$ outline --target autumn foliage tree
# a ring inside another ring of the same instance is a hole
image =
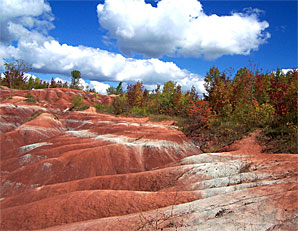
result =
[[[232,130],[242,130],[247,132],[257,128],[262,128],[270,135],[272,139],[279,137],[278,139],[283,139],[284,147],[290,147],[282,149],[286,152],[297,152],[297,148],[294,141],[297,137],[297,99],[298,73],[296,68],[285,73],[279,69],[270,73],[260,73],[258,70],[254,72],[246,68],[242,68],[237,71],[233,79],[226,78],[225,74],[220,72],[217,67],[212,67],[206,75],[205,80],[205,85],[207,93],[205,97],[216,116],[212,121],[217,121],[215,126],[233,126]]]
[[[27,64],[22,60],[16,60],[16,61],[8,63],[6,62],[4,62],[4,66],[6,70],[5,74],[4,72],[4,77],[1,81],[1,85],[5,85],[11,89],[22,89],[26,89],[26,77],[24,76],[24,72],[28,71],[31,69],[28,64]],[[11,90],[10,91],[10,98],[11,96]]]
[[[131,107],[142,107],[143,103],[144,88],[143,83],[138,81],[137,83],[128,85],[127,90],[127,97],[128,103],[129,103]]]
[[[191,125],[191,127],[196,127],[194,126],[203,127],[208,127],[210,124],[210,119],[215,116],[214,115],[212,108],[207,101],[200,99],[193,101],[190,97],[189,101],[189,105],[186,109],[186,113],[189,119],[188,120],[188,121]]]
[[[214,67],[212,67],[206,75],[204,81],[205,79],[205,84],[204,84],[207,94],[204,94],[204,98],[208,101],[210,106],[214,109],[212,110],[219,115],[225,114],[231,111],[233,97],[232,96],[232,85],[230,80],[226,75],[225,73],[221,73],[218,68]]]

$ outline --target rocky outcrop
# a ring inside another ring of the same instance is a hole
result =
[[[170,123],[154,123],[145,118],[128,118],[96,113],[91,110],[80,112],[71,112],[64,110],[71,105],[71,99],[77,94],[86,95],[85,102],[92,106],[94,98],[86,93],[68,89],[47,89],[31,91],[39,101],[34,104],[24,101],[27,91],[13,91],[12,99],[7,98],[8,90],[2,88],[0,105],[1,183],[1,230],[30,230],[37,229],[60,230],[217,230],[295,230],[297,223],[298,206],[297,199],[297,156],[288,154],[262,154],[253,149],[254,153],[248,151],[242,152],[238,150],[222,153],[204,153]],[[107,96],[98,96],[102,103],[109,103],[112,99]]]

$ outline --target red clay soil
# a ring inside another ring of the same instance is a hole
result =
[[[220,151],[222,152],[226,152],[242,154],[260,154],[264,148],[261,146],[257,140],[257,138],[260,134],[261,130],[256,130],[248,135],[228,146],[221,149]]]
[[[1,100],[0,104],[1,192],[0,198],[1,214],[1,230],[29,230],[46,228],[50,230],[190,230],[244,230],[249,226],[253,230],[293,230],[297,222],[298,207],[297,198],[297,155],[281,154],[264,154],[255,142],[256,132],[228,147],[225,153],[203,153],[183,133],[177,130],[172,121],[154,123],[145,118],[128,118],[96,113],[94,107],[82,112],[68,111],[73,97],[81,95],[90,106],[94,104],[94,94],[68,89],[46,89],[30,91],[12,90],[13,98],[9,99],[9,89],[2,87],[0,91]],[[28,91],[39,100],[35,103],[29,103],[24,100]],[[109,103],[113,100],[109,96],[99,95],[97,103]]]

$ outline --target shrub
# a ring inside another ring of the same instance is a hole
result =
[[[270,127],[268,126],[264,128],[261,135],[258,139],[267,147],[263,151],[267,152],[278,153],[298,153],[297,146],[297,141],[298,137],[297,132],[297,125],[290,123],[283,125],[276,123],[278,124],[272,124]]]
[[[130,112],[129,115],[131,116],[140,117],[147,116],[147,112],[145,108],[139,107],[133,107]]]
[[[189,122],[192,124],[199,124],[202,126],[209,126],[210,118],[214,116],[214,115],[212,112],[212,108],[210,107],[208,102],[203,100],[198,100],[194,102],[191,98],[190,100],[189,98],[190,104],[188,108],[186,108],[186,114],[187,114],[189,118]]]
[[[273,106],[269,104],[263,104],[261,105],[256,107],[255,116],[256,124],[257,122],[258,126],[262,127],[270,125],[273,122],[274,118],[275,111]]]
[[[37,101],[31,93],[27,93],[25,97],[26,98],[25,101],[31,103],[36,103],[36,101]]]
[[[215,152],[241,138],[253,130],[237,122],[235,122],[230,119],[216,118],[218,119],[213,119],[209,127],[202,127],[195,131],[193,131],[193,136],[199,141],[201,150],[204,152]]]
[[[129,112],[130,106],[127,99],[126,94],[121,95],[123,96],[119,96],[115,98],[112,105],[113,105],[113,110],[114,114],[118,115],[119,114],[127,114]]]
[[[96,112],[99,113],[113,113],[113,106],[111,105],[95,104],[94,105],[95,109],[96,107]]]
[[[87,104],[83,101],[81,96],[78,96],[72,99],[72,105],[70,109],[70,111],[73,110],[77,111],[81,111],[85,110],[89,108],[89,105]]]

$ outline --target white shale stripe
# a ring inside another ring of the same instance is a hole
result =
[[[193,143],[184,141],[183,144],[179,144],[175,142],[164,140],[159,140],[143,139],[145,138],[140,139],[134,138],[118,135],[107,134],[103,135],[98,135],[95,133],[90,132],[87,130],[81,130],[79,131],[66,131],[73,136],[80,137],[88,137],[93,138],[96,140],[101,140],[119,144],[130,146],[140,146],[158,148],[172,148],[176,150],[197,148]]]
[[[43,143],[36,143],[28,145],[23,146],[19,148],[19,155],[20,155],[27,152],[42,146],[49,145],[53,145],[53,143],[45,142],[41,142]]]

